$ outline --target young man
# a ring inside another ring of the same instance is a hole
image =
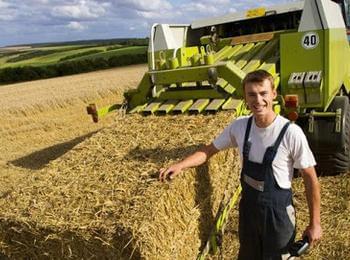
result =
[[[277,95],[274,85],[273,77],[267,71],[259,70],[247,74],[243,81],[244,95],[245,100],[253,115],[238,118],[232,123],[209,145],[205,146],[183,160],[164,169],[160,170],[159,180],[164,181],[168,178],[172,179],[185,169],[203,164],[218,151],[232,147],[238,147],[243,164],[241,175],[242,195],[239,207],[239,233],[240,247],[238,259],[254,260],[263,259],[284,259],[288,256],[288,248],[295,238],[295,214],[292,199],[291,183],[293,175],[293,168],[299,169],[302,174],[306,192],[306,196],[309,209],[310,221],[304,232],[312,244],[321,238],[322,232],[320,221],[320,188],[314,167],[316,163],[305,136],[300,127],[295,124],[290,124],[288,120],[274,113],[273,108],[273,101]]]

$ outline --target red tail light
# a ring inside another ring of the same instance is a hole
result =
[[[290,108],[297,108],[298,106],[298,95],[285,95],[284,99],[285,103],[285,107]]]
[[[298,113],[296,111],[292,111],[288,113],[288,119],[291,121],[295,122],[298,118]]]

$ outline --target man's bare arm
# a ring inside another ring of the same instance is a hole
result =
[[[160,172],[159,177],[160,181],[164,181],[168,178],[172,179],[178,175],[181,171],[187,168],[194,167],[198,166],[206,162],[208,159],[219,151],[213,144],[211,144],[202,147],[198,150],[181,161],[178,162],[172,165],[167,168],[164,168],[160,169]]]
[[[310,168],[302,169],[301,171],[305,187],[306,197],[308,205],[309,210],[310,220],[309,225],[304,232],[304,236],[307,236],[312,244],[320,239],[322,235],[322,232],[320,216],[320,184],[319,184],[315,169],[314,167],[308,167]]]

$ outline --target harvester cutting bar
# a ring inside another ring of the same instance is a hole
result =
[[[147,105],[142,111],[144,114],[152,114],[156,112],[162,103],[162,101],[156,101],[154,102],[153,102]]]
[[[196,113],[201,113],[206,107],[210,102],[210,100],[208,99],[199,99],[189,108],[189,112]]]
[[[172,111],[172,112],[177,113],[184,113],[192,106],[193,102],[193,100],[185,100],[187,101],[182,101],[177,104]]]
[[[222,106],[224,102],[225,104],[225,99],[214,99],[214,101],[213,99],[207,107],[206,106],[206,111],[215,111],[219,110],[221,106]]]
[[[231,97],[226,99],[222,98],[214,99],[202,99],[192,100],[194,99],[186,100],[170,100],[164,101],[160,100],[156,100],[142,106],[137,107],[128,113],[141,113],[145,115],[154,114],[160,115],[165,114],[179,114],[188,112],[189,113],[196,113],[194,114],[205,112],[215,112],[221,109],[224,110],[231,110],[240,111],[243,101],[240,99],[235,99]]]
[[[237,110],[238,106],[239,108],[243,102],[241,99],[235,99],[231,97],[229,98],[228,98],[222,106],[221,108],[224,110]]]
[[[147,102],[146,104],[140,105],[135,107],[129,111],[130,114],[135,113],[139,113],[143,111],[143,109],[147,106]]]
[[[175,108],[176,104],[180,103],[179,102],[178,100],[168,100],[159,107],[156,112],[159,114],[167,114]]]

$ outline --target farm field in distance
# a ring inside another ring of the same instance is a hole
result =
[[[147,69],[147,65],[134,65],[130,66],[64,77],[0,86],[0,171],[1,175],[0,196],[0,205],[4,205],[7,199],[9,187],[16,188],[16,179],[21,180],[32,178],[35,186],[35,178],[41,174],[45,174],[46,167],[51,163],[67,154],[78,145],[84,143],[105,129],[123,124],[124,115],[115,113],[104,118],[97,124],[92,123],[91,118],[86,114],[85,106],[93,101],[99,106],[115,103],[121,103],[123,99],[123,91],[136,87]],[[324,229],[323,240],[307,255],[302,259],[350,259],[350,179],[349,174],[329,177],[320,177],[322,188],[322,224]],[[230,215],[226,233],[223,239],[223,246],[222,253],[225,260],[235,258],[238,246],[237,235],[237,208]],[[297,238],[301,237],[300,230],[307,225],[308,214],[301,178],[294,181],[295,199],[298,222],[298,233]],[[92,157],[109,148],[96,142],[94,150],[88,151]],[[5,236],[0,236],[0,250],[5,256],[8,249]],[[143,135],[147,136],[146,132],[138,133],[138,129],[133,129],[134,143]],[[3,208],[0,218],[2,222],[9,220]],[[121,140],[123,136],[114,135],[107,138]],[[182,128],[186,118],[178,121],[178,127]],[[142,123],[145,118],[135,118]],[[150,131],[150,137],[155,138],[154,133]],[[155,162],[156,166],[164,166],[159,162]],[[80,165],[71,165],[73,170]],[[68,165],[71,157],[66,157]],[[52,177],[54,172],[47,175]],[[183,135],[190,135],[187,131]],[[174,151],[181,154],[181,150]],[[114,150],[116,154],[121,151]],[[32,200],[30,205],[35,204]],[[151,117],[154,123],[155,118]]]
[[[108,58],[112,56],[117,56],[129,54],[142,54],[146,52],[148,46],[135,46],[123,44],[102,43],[97,44],[95,43],[89,43],[73,45],[67,44],[68,45],[46,46],[37,45],[29,46],[22,46],[6,48],[0,48],[0,68],[27,66],[41,66],[55,64],[66,61],[72,61],[80,59],[94,59],[98,57],[101,58]]]

